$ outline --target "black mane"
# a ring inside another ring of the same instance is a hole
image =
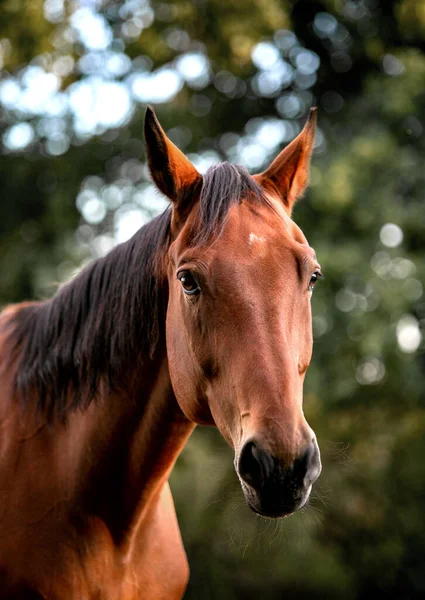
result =
[[[204,176],[199,205],[199,216],[195,238],[194,242],[201,245],[208,242],[208,240],[220,234],[225,224],[227,215],[231,206],[245,199],[249,199],[254,201],[268,203],[263,189],[250,175],[244,167],[224,162],[210,168]]]
[[[26,400],[32,391],[37,393],[38,407],[49,414],[65,415],[69,410],[86,407],[95,398],[102,379],[111,389],[119,388],[123,383],[128,365],[153,357],[160,341],[165,339],[165,317],[168,295],[166,278],[159,276],[161,261],[166,254],[171,240],[170,230],[171,212],[169,207],[164,213],[143,227],[128,241],[116,247],[105,257],[94,261],[69,283],[60,288],[52,299],[22,307],[13,318],[10,339],[12,350],[8,362],[17,361],[15,390],[21,399]],[[267,202],[262,189],[243,167],[223,163],[209,169],[204,177],[198,208],[198,215],[194,242],[201,245],[221,233],[231,206],[245,198]]]

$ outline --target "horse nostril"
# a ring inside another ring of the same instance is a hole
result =
[[[272,457],[266,452],[258,447],[255,442],[252,441],[245,444],[240,454],[238,468],[239,476],[249,485],[258,491],[262,487],[265,481],[274,468],[274,462]]]
[[[293,469],[294,475],[300,482],[304,482],[307,487],[311,485],[319,477],[321,470],[320,454],[316,440],[314,438],[303,454],[295,461]]]

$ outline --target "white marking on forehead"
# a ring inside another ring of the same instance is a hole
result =
[[[262,243],[266,241],[266,238],[261,236],[257,236],[257,235],[251,232],[249,235],[249,245],[253,245],[255,243]]]

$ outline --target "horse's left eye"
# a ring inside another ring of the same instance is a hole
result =
[[[314,288],[316,283],[317,283],[318,279],[322,279],[323,277],[322,273],[318,270],[316,271],[315,271],[311,277],[309,284],[309,288],[308,286],[309,291],[313,291]]]
[[[187,270],[185,270],[178,273],[177,277],[181,283],[184,291],[188,295],[194,295],[200,293],[200,288],[198,283],[192,273]]]

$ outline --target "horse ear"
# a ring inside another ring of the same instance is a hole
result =
[[[267,170],[260,174],[254,176],[254,179],[264,187],[280,196],[288,213],[291,214],[294,203],[303,193],[308,183],[309,177],[309,166],[314,144],[314,140],[316,125],[316,108],[312,108],[307,121],[302,131],[277,157],[272,163]]]
[[[148,106],[146,112],[144,130],[146,151],[148,164],[152,178],[158,189],[172,201],[177,210],[184,212],[202,182],[202,177],[190,161],[165,134],[152,108]]]

